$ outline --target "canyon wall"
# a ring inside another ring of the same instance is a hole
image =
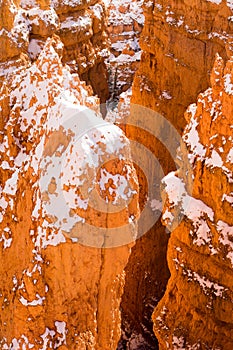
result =
[[[167,175],[163,181],[165,207],[163,215],[163,221],[172,231],[167,254],[171,275],[165,295],[160,302],[153,315],[154,325],[154,330],[160,342],[160,349],[207,349],[230,350],[233,346],[233,283],[232,279],[233,265],[233,206],[233,151],[232,128],[233,98],[233,57],[225,64],[221,57],[217,56],[211,76],[211,87],[199,95],[196,104],[191,104],[185,115],[188,124],[185,129],[180,154],[180,169]],[[192,174],[187,167],[188,163],[192,165]],[[184,149],[189,151],[186,159]]]
[[[129,154],[129,143],[120,129],[103,121],[100,115],[98,98],[92,96],[92,91],[61,61],[63,45],[57,36],[47,40],[39,56],[34,63],[18,68],[17,75],[8,76],[2,85],[0,102],[1,138],[0,150],[1,154],[0,177],[1,181],[0,204],[0,253],[1,265],[0,300],[1,306],[0,325],[0,349],[100,349],[116,349],[121,331],[120,301],[123,290],[125,276],[124,272],[137,231],[137,227],[134,220],[138,215],[138,185],[135,171]]]
[[[145,25],[140,40],[140,45],[143,51],[139,70],[136,74],[133,87],[133,97],[132,102],[140,104],[153,109],[166,116],[178,130],[182,131],[185,125],[184,113],[189,104],[194,102],[198,94],[210,86],[210,74],[214,61],[214,57],[217,52],[226,60],[232,39],[233,25],[232,3],[228,1],[210,1],[206,0],[188,1],[148,1],[144,2]]]
[[[157,158],[165,175],[175,169],[174,154],[165,151],[172,134],[164,129],[167,140],[162,146],[159,133],[164,128],[163,115],[181,134],[187,122],[182,145],[183,157],[179,170],[163,180],[165,207],[162,220],[172,231],[167,256],[169,232],[160,222],[161,202],[159,195],[160,176],[152,167],[152,158],[145,159],[135,152],[135,156],[142,159],[142,169],[133,162],[128,141],[119,128],[102,121],[98,104],[108,98],[107,70],[104,62],[108,54],[106,11],[109,1],[52,0],[7,0],[0,3],[1,32],[0,43],[0,139],[1,165],[0,219],[1,231],[0,242],[1,268],[0,298],[2,310],[0,318],[0,348],[73,349],[158,349],[158,344],[153,332],[151,316],[155,306],[160,302],[153,316],[154,330],[162,349],[199,349],[232,350],[232,187],[232,131],[230,126],[232,110],[232,60],[226,61],[232,54],[233,5],[230,0],[161,1],[144,1],[145,26],[142,31],[140,45],[143,50],[139,69],[135,75],[131,102],[149,108],[152,112],[132,106],[130,114],[139,119],[139,129],[127,125],[127,107],[117,122],[125,130],[128,137],[142,144]],[[110,5],[110,18],[108,29],[112,42],[110,65],[114,74],[111,93],[115,94],[129,87],[138,64],[139,52],[138,39],[142,26],[141,1],[113,1]],[[140,233],[136,221],[147,202],[151,206],[149,215],[156,223],[133,244]],[[185,109],[212,83],[212,87],[198,97],[197,106],[192,105],[184,116]],[[155,198],[148,196],[148,184],[152,180]],[[148,128],[150,118],[156,117],[154,122],[157,132]],[[217,51],[222,58],[218,56],[211,77],[210,73]],[[184,219],[176,229],[179,214]],[[188,163],[194,167],[192,178]],[[129,90],[124,97],[129,100]],[[100,98],[93,97],[93,90]],[[149,169],[150,175],[142,170]]]
[[[38,0],[33,1],[27,0],[7,0],[2,2],[0,7],[2,24],[0,45],[1,49],[0,62],[1,60],[0,76],[3,77],[12,71],[16,72],[17,67],[28,64],[28,62],[36,59],[41,51],[48,37],[57,34],[61,39],[64,45],[63,62],[68,64],[73,72],[78,73],[81,79],[86,81],[100,98],[101,102],[105,102],[108,96],[107,70],[104,61],[106,56],[108,56],[108,43],[106,29],[106,18],[105,7],[101,1],[73,1],[69,2],[56,0]]]
[[[189,104],[195,102],[199,93],[210,87],[210,74],[217,51],[225,62],[231,54],[232,30],[232,5],[230,1],[144,1],[144,7],[145,23],[140,40],[142,51],[140,66],[135,76],[131,102],[147,107],[164,115],[181,134],[186,124],[184,113]],[[124,317],[123,322],[123,328],[127,334],[128,346],[133,346],[134,333],[141,334],[139,343],[150,342],[151,350],[156,347],[152,333],[152,325],[150,321],[150,314],[163,294],[169,277],[167,266],[167,244],[169,236],[164,227],[157,221],[156,225],[145,235],[138,240],[132,251],[126,271],[126,284],[123,298],[122,307]],[[162,165],[165,174],[175,169],[174,160],[166,156],[163,149],[153,136],[126,128],[128,137],[141,142],[149,149],[153,149],[153,153]],[[146,116],[143,116],[142,126],[146,124]],[[167,136],[168,143],[171,135]]]

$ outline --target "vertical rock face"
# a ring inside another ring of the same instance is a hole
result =
[[[159,140],[160,131],[163,127],[159,116],[155,119],[155,113],[149,110],[143,109],[135,104],[131,109],[130,119],[128,119],[126,127],[126,133],[129,138],[144,146],[142,149],[131,153],[136,155],[137,160],[142,159],[137,170],[140,187],[140,206],[143,211],[146,203],[150,206],[150,219],[152,223],[148,228],[140,230],[140,237],[132,249],[132,253],[126,268],[126,282],[122,299],[122,325],[123,333],[119,349],[144,349],[158,349],[156,339],[153,332],[153,327],[151,317],[155,306],[164,294],[169,275],[166,258],[168,235],[165,229],[161,224],[160,219],[161,201],[159,188],[161,179],[160,168],[153,165],[156,164],[155,157],[161,161],[160,164],[166,168],[169,158],[165,148]],[[132,115],[138,117],[138,128],[130,127],[130,121]],[[147,127],[150,126],[149,119],[153,126],[155,133]],[[149,151],[148,158],[144,154],[144,148]],[[144,171],[148,168],[148,172]]]
[[[1,154],[0,177],[1,181],[0,204],[0,222],[1,230],[0,241],[1,271],[0,294],[1,310],[0,349],[116,349],[120,334],[120,313],[119,309],[125,274],[124,270],[136,232],[136,227],[133,218],[138,216],[137,182],[135,172],[130,158],[128,142],[120,129],[103,121],[98,115],[98,99],[90,95],[91,91],[80,80],[77,74],[71,74],[70,69],[61,63],[62,43],[56,37],[47,40],[37,60],[28,68],[23,67],[18,74],[3,84],[1,92],[1,141],[0,150]]]
[[[205,90],[209,85],[209,75],[213,65],[215,55],[217,51],[225,60],[228,45],[232,40],[233,23],[232,18],[232,3],[228,1],[170,1],[162,0],[160,1],[148,1],[144,2],[145,25],[141,37],[140,44],[143,51],[140,66],[134,81],[133,94],[133,102],[138,103],[153,109],[167,116],[178,130],[183,130],[185,123],[183,116],[186,109],[196,98],[198,93]]]
[[[140,68],[136,73],[133,85],[131,102],[153,109],[166,117],[179,132],[183,130],[186,123],[183,115],[189,104],[196,100],[198,93],[205,90],[210,84],[210,72],[214,62],[215,55],[218,51],[225,61],[231,53],[232,29],[232,2],[226,1],[144,1],[145,24],[140,39],[140,45],[142,49]],[[150,312],[164,293],[169,273],[166,267],[167,244],[168,236],[160,223],[158,224],[136,243],[127,266],[125,291],[122,306],[124,313],[125,330],[130,329],[128,338],[132,337],[132,329],[141,334],[144,339],[152,337],[151,325],[144,315],[150,318]],[[145,145],[153,148],[153,152],[159,161],[166,158],[160,145],[154,143],[154,137],[140,135]],[[163,167],[165,174],[174,169],[174,165],[169,159],[165,159]],[[138,134],[130,134],[130,130],[127,135],[137,140]],[[151,348],[155,348],[152,341]],[[157,247],[156,242],[160,242]],[[176,312],[174,317],[178,317]]]
[[[134,75],[139,66],[141,51],[139,45],[139,37],[143,27],[144,19],[142,7],[142,1],[131,1],[115,0],[109,2],[108,9],[108,27],[109,37],[111,44],[111,54],[108,60],[108,64],[110,73],[110,88],[111,98],[117,97],[132,86]]]
[[[70,2],[58,0],[48,1],[35,0],[35,1],[24,0],[18,1],[8,0],[1,3],[0,7],[2,22],[1,39],[0,43],[1,47],[0,61],[2,61],[0,75],[5,76],[8,72],[7,67],[11,70],[18,66],[25,65],[29,59],[34,60],[37,58],[47,39],[55,33],[60,37],[65,47],[64,49],[63,62],[67,63],[71,67],[72,71],[78,73],[82,79],[92,86],[93,90],[100,97],[101,102],[105,102],[108,96],[107,74],[104,59],[108,52],[107,45],[108,47],[105,20],[105,8],[101,1],[74,1]]]
[[[198,96],[197,104],[190,105],[185,115],[188,124],[184,131],[182,147],[186,146],[188,151],[188,161],[193,167],[193,175],[187,176],[187,160],[182,152],[181,166],[178,172],[169,174],[163,181],[165,207],[163,217],[164,222],[173,231],[169,242],[168,259],[171,276],[165,295],[159,304],[153,315],[155,333],[159,340],[161,349],[211,349],[230,350],[233,346],[233,303],[233,286],[232,282],[233,264],[233,246],[232,242],[233,232],[233,180],[232,176],[233,172],[232,110],[233,106],[233,58],[227,62],[225,68],[222,60],[218,55],[211,76],[211,88]]]

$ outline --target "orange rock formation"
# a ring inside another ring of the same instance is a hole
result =
[[[91,85],[94,91],[100,97],[101,102],[105,102],[108,96],[107,73],[104,60],[108,52],[107,48],[108,44],[106,31],[105,8],[101,1],[74,1],[68,2],[53,0],[55,1],[44,1],[38,0],[33,1],[25,0],[5,0],[0,6],[2,26],[0,43],[1,49],[0,59],[1,63],[0,74],[1,77],[5,76],[12,71],[16,72],[16,68],[22,65],[27,65],[29,60],[35,60],[38,56],[46,41],[46,39],[55,33],[60,37],[65,47],[62,61],[70,65],[72,72],[77,72],[81,78]]]
[[[184,113],[189,104],[194,102],[198,94],[210,86],[209,75],[213,65],[215,56],[217,52],[226,60],[231,41],[233,24],[232,17],[232,6],[230,1],[184,1],[155,1],[145,0],[144,5],[145,25],[140,40],[140,45],[143,50],[140,67],[135,77],[133,89],[133,103],[137,103],[153,109],[164,115],[182,132],[185,125]]]
[[[107,75],[104,61],[108,54],[106,10],[110,3],[96,0],[8,0],[0,2],[0,180],[0,244],[1,266],[0,299],[1,303],[0,328],[0,349],[45,349],[94,350],[137,349],[158,349],[157,341],[153,333],[151,316],[155,306],[160,302],[153,314],[154,330],[162,349],[193,349],[232,350],[233,343],[232,228],[232,153],[233,73],[232,46],[233,6],[231,0],[179,1],[144,1],[145,24],[141,37],[142,59],[133,83],[132,102],[152,109],[152,114],[133,105],[130,115],[124,105],[119,106],[123,116],[116,119],[129,138],[141,143],[157,158],[165,175],[175,168],[173,153],[166,152],[166,147],[172,138],[161,118],[154,123],[155,130],[147,130],[148,121],[155,111],[166,117],[180,134],[186,125],[178,159],[181,169],[168,175],[163,180],[164,194],[163,222],[172,232],[167,253],[168,231],[159,221],[160,211],[159,185],[161,174],[151,169],[152,161],[129,149],[129,142],[119,128],[104,121],[100,116],[99,103],[106,101],[108,94]],[[119,83],[119,90],[129,88],[137,63],[138,46],[134,45],[141,30],[141,1],[113,1],[110,5],[109,30],[112,42],[113,66],[117,65],[124,74],[113,81]],[[149,219],[156,222],[133,246],[135,239],[141,232],[135,221],[149,202]],[[141,159],[143,168],[151,171],[148,176],[134,161],[134,155]],[[139,120],[138,129],[126,124],[132,116]],[[152,178],[155,198],[148,194],[149,182]],[[160,131],[164,131],[167,140],[164,145],[159,141]],[[197,100],[197,105],[191,105],[183,118],[188,105]],[[129,91],[123,97],[129,99]],[[99,98],[93,96],[92,88]]]
[[[218,55],[211,76],[211,88],[198,96],[197,104],[190,105],[185,115],[188,124],[184,130],[183,141],[188,150],[188,160],[192,167],[192,176],[187,176],[187,160],[184,152],[180,152],[180,168],[178,172],[169,174],[163,181],[165,206],[163,217],[164,222],[173,231],[169,240],[168,255],[168,261],[171,275],[165,295],[160,302],[153,315],[155,333],[159,340],[161,349],[211,349],[230,350],[233,346],[233,283],[232,279],[233,259],[233,245],[232,241],[233,225],[232,205],[233,201],[233,181],[232,177],[233,165],[232,117],[233,109],[233,58],[229,60],[225,67],[222,59]]]
[[[210,86],[210,74],[217,51],[225,60],[231,55],[232,29],[232,5],[230,1],[165,1],[144,1],[144,7],[145,23],[140,40],[142,51],[140,67],[135,76],[131,102],[150,108],[165,116],[181,134],[186,124],[184,113],[189,104],[196,101],[197,95]],[[163,294],[169,274],[166,268],[168,235],[158,222],[155,227],[137,242],[133,249],[127,268],[125,292],[123,299],[124,328],[128,334],[128,338],[132,337],[132,333],[141,334],[141,343],[146,340],[152,331],[151,325],[149,321],[151,311]],[[173,161],[165,156],[160,144],[156,143],[152,135],[136,133],[128,128],[127,136],[136,140],[140,140],[146,147],[153,148],[153,152],[163,167],[165,174],[175,169]],[[155,346],[152,340],[151,349]],[[171,341],[168,348],[172,348]],[[161,343],[165,346],[160,336]]]
[[[1,95],[1,155],[0,177],[1,181],[0,244],[1,266],[0,299],[1,303],[0,328],[0,348],[5,349],[116,349],[120,334],[120,304],[125,275],[124,271],[137,230],[134,218],[138,216],[137,180],[130,156],[128,142],[120,129],[103,121],[98,114],[98,99],[92,96],[90,91],[80,80],[77,74],[71,74],[69,68],[61,63],[62,44],[57,37],[47,40],[37,60],[28,68],[24,68],[8,82],[8,89],[3,85]],[[83,136],[83,127],[87,122],[88,128]],[[102,206],[96,205],[98,199]]]

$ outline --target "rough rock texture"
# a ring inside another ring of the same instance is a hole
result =
[[[182,151],[179,172],[168,174],[163,180],[165,208],[163,216],[164,223],[173,231],[169,240],[168,259],[171,276],[165,295],[159,304],[153,315],[154,329],[160,343],[160,349],[209,349],[230,350],[233,346],[233,250],[233,175],[233,151],[232,128],[233,98],[233,57],[225,65],[222,59],[218,55],[211,76],[211,88],[198,96],[197,104],[190,105],[185,115],[188,124],[184,131],[182,148],[187,147],[188,152],[188,163]],[[192,164],[192,175],[187,167],[187,163]]]
[[[0,104],[1,108],[1,154],[0,177],[1,181],[0,204],[0,254],[1,264],[0,299],[1,305],[0,326],[0,349],[7,349],[115,349],[120,336],[120,304],[124,283],[124,268],[127,263],[136,230],[134,219],[138,214],[137,181],[129,152],[128,142],[120,129],[103,121],[98,115],[98,99],[91,96],[91,91],[80,80],[77,74],[71,74],[69,68],[61,63],[62,45],[58,38],[48,39],[37,60],[28,68],[24,68],[2,87]],[[83,127],[88,123],[88,132],[83,133]],[[125,243],[120,247],[113,247]]]
[[[0,77],[5,76],[8,72],[13,71],[18,67],[25,65],[31,60],[35,60],[46,42],[46,39],[55,33],[60,37],[65,46],[63,58],[63,62],[68,63],[73,72],[77,72],[82,80],[84,80],[91,85],[94,91],[100,98],[101,102],[105,102],[108,96],[107,73],[104,60],[108,52],[107,48],[108,46],[105,21],[105,8],[101,1],[92,0],[87,2],[74,0],[69,2],[56,0],[49,1],[35,0],[32,1],[28,0],[8,0],[1,2],[0,6],[1,22],[2,27],[1,31],[0,50],[0,60],[1,64],[0,71]]]
[[[1,20],[0,43],[0,81],[1,83],[5,76],[12,72],[18,73],[16,72],[22,65],[26,66],[30,61],[28,57],[25,53],[27,52],[29,41],[29,33],[26,15],[22,9],[19,9],[19,2],[14,3],[14,2],[10,0],[0,2],[0,16]]]
[[[232,2],[228,1],[164,1],[144,1],[144,7],[145,23],[140,40],[142,52],[140,67],[135,76],[133,85],[131,102],[153,109],[166,117],[179,132],[183,130],[186,123],[183,116],[188,105],[196,100],[198,93],[205,90],[210,84],[210,71],[213,65],[216,52],[220,53],[224,60],[230,55],[232,36]],[[146,314],[149,319],[148,304],[151,311],[162,295],[165,288],[169,274],[166,268],[166,260],[168,235],[159,223],[147,233],[135,245],[126,270],[126,283],[122,306],[123,314],[123,329],[128,330],[128,323],[131,329],[128,333],[128,339],[132,336],[134,326],[145,340],[152,332],[150,321],[144,319]],[[160,144],[156,144],[153,135],[146,135],[128,130],[127,135],[136,140],[140,137],[140,141],[150,149],[153,148],[153,152],[162,164],[165,174],[175,169],[174,164],[171,159],[167,159]],[[161,242],[159,249],[155,248],[151,242]],[[156,347],[152,340],[151,349]],[[160,269],[164,273],[159,273]],[[149,280],[146,276],[150,276]]]
[[[167,116],[172,123],[181,132],[185,126],[184,113],[189,104],[196,100],[197,94],[210,86],[209,75],[213,65],[215,56],[217,52],[226,60],[229,44],[233,39],[232,1],[212,1],[208,0],[186,1],[170,1],[166,0],[152,1],[147,0],[144,4],[145,25],[140,40],[140,45],[143,50],[140,67],[135,77],[133,89],[133,102],[138,103],[153,109]]]
[[[110,86],[111,100],[118,97],[120,93],[129,89],[132,85],[134,75],[139,66],[141,51],[139,45],[139,37],[143,27],[144,19],[142,11],[142,1],[117,0],[109,1],[108,8],[108,31],[111,44],[111,54],[107,62],[109,73],[109,82]]]
[[[148,221],[152,222],[147,228],[146,222],[139,231],[140,237],[132,249],[132,253],[126,268],[126,282],[122,299],[122,326],[123,332],[121,341],[119,345],[119,349],[144,349],[157,349],[157,342],[153,332],[153,327],[151,317],[155,306],[164,294],[169,275],[166,259],[167,244],[169,236],[160,221],[161,215],[160,182],[164,172],[156,166],[154,155],[156,156],[163,168],[167,169],[170,157],[166,149],[159,140],[160,128],[163,128],[163,124],[159,118],[155,121],[155,112],[143,109],[139,106],[131,106],[131,112],[128,120],[124,105],[119,106],[127,120],[126,131],[127,137],[142,145],[144,148],[135,150],[132,144],[132,152],[138,165],[136,168],[140,186],[140,192],[139,201],[142,212],[147,204],[150,208]],[[136,128],[130,126],[132,117],[137,119]],[[153,123],[154,133],[149,129],[149,133],[146,126],[149,126],[149,121]],[[149,151],[146,157],[145,149]],[[149,194],[148,185],[151,189]]]

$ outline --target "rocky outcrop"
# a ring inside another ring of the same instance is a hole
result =
[[[8,0],[1,3],[0,7],[2,22],[1,39],[0,43],[1,47],[0,62],[1,60],[0,75],[2,78],[12,71],[16,72],[17,67],[28,65],[28,61],[34,61],[38,56],[48,37],[57,34],[61,39],[64,45],[63,62],[68,64],[73,72],[78,73],[81,79],[86,81],[100,98],[101,102],[105,102],[108,96],[107,72],[104,61],[105,58],[108,54],[108,46],[105,19],[105,8],[101,1],[73,1],[69,3],[65,1],[43,1],[39,0],[33,1],[24,0],[18,1]]]
[[[144,2],[145,25],[140,40],[140,45],[143,51],[140,66],[135,77],[133,89],[133,102],[140,104],[153,109],[166,116],[178,130],[182,131],[185,125],[184,113],[189,104],[193,103],[199,93],[210,87],[209,75],[213,65],[215,55],[217,51],[225,61],[232,39],[232,5],[230,1],[178,1],[148,1]]]
[[[134,218],[138,216],[137,180],[132,162],[130,158],[128,142],[120,129],[103,121],[98,112],[98,99],[91,95],[92,91],[81,82],[77,74],[71,74],[70,69],[61,63],[62,45],[58,37],[47,40],[37,60],[27,69],[23,68],[7,85],[3,85],[1,95],[1,141],[0,149],[1,155],[0,175],[1,181],[0,206],[0,220],[1,234],[0,239],[1,273],[0,292],[1,312],[0,349],[112,349],[116,349],[120,334],[120,304],[125,275],[124,271],[137,230]]]
[[[19,9],[19,2],[15,3],[10,0],[8,0],[0,3],[0,9],[1,23],[2,27],[0,33],[1,34],[0,41],[1,54],[0,55],[0,83],[3,81],[4,77],[8,75],[13,72],[17,73],[18,69],[22,66],[27,66],[30,60],[26,54],[28,48],[29,40],[29,33],[26,15],[22,9]]]
[[[140,39],[140,44],[142,52],[140,67],[135,76],[132,91],[131,103],[142,105],[160,113],[169,121],[174,128],[181,132],[186,124],[184,113],[189,104],[195,101],[199,93],[210,86],[210,73],[217,51],[226,60],[231,53],[232,29],[232,6],[230,1],[144,1],[145,24]],[[127,297],[123,297],[122,309],[124,314],[123,327],[128,332],[127,339],[132,338],[134,331],[141,334],[141,343],[150,337],[152,350],[156,347],[152,334],[152,326],[149,320],[151,311],[156,305],[165,290],[169,273],[166,268],[168,235],[159,222],[145,235],[139,239],[134,247],[127,268],[125,293]],[[173,157],[169,157],[165,152],[161,144],[155,140],[153,132],[146,133],[127,129],[128,137],[140,142],[152,151],[162,166],[165,174],[176,169]],[[142,115],[142,127],[146,126],[146,116]],[[168,132],[165,147],[169,144],[171,136]],[[159,249],[152,244],[160,241]],[[177,312],[181,311],[176,310],[173,317],[177,317]],[[151,174],[153,181],[155,181],[155,176]],[[152,167],[150,162],[147,167]]]
[[[222,58],[217,56],[211,76],[211,87],[198,96],[197,103],[190,106],[185,115],[188,124],[184,132],[182,150],[186,147],[188,151],[188,159],[184,157],[185,152],[180,152],[180,168],[178,172],[169,174],[163,181],[165,206],[163,217],[164,222],[172,231],[168,249],[168,260],[171,276],[165,295],[159,304],[153,315],[155,333],[159,340],[161,349],[213,349],[228,350],[232,349],[233,343],[232,331],[233,327],[233,287],[232,280],[233,262],[232,258],[233,246],[232,242],[233,228],[232,204],[233,200],[233,157],[232,127],[233,89],[233,58],[229,60],[225,67]],[[192,175],[187,167],[188,162],[192,165]]]
[[[132,86],[134,75],[139,66],[141,54],[141,51],[139,45],[139,38],[144,22],[144,18],[142,8],[142,1],[124,1],[115,0],[109,2],[108,11],[108,31],[111,44],[111,55],[107,60],[107,64],[109,72],[109,80],[111,99],[117,98],[120,94],[128,89]]]

